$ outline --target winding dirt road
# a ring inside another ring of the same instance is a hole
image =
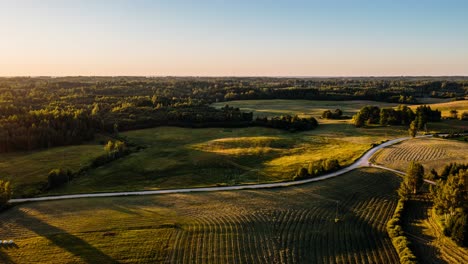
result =
[[[57,200],[72,199],[84,198],[103,197],[129,196],[146,195],[169,194],[181,193],[202,192],[224,191],[237,190],[257,189],[272,188],[285,187],[304,184],[323,180],[339,176],[360,167],[374,167],[396,172],[394,173],[404,174],[403,172],[384,167],[371,164],[369,160],[377,151],[388,146],[410,139],[410,137],[404,137],[391,140],[374,147],[368,151],[354,163],[340,170],[317,177],[303,180],[283,182],[246,185],[215,187],[195,188],[173,189],[164,190],[142,191],[120,192],[96,193],[80,194],[53,196],[49,196],[34,198],[29,198],[13,199],[9,200],[9,203],[14,203],[31,202]],[[418,138],[425,137],[430,137],[433,135],[427,135],[423,136],[419,136]],[[425,180],[432,185],[436,183]]]

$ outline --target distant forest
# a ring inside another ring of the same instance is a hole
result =
[[[0,78],[0,152],[36,149],[62,145],[79,144],[84,141],[93,139],[95,133],[117,133],[121,131],[167,125],[191,127],[225,127],[264,126],[293,131],[314,129],[318,124],[314,118],[300,118],[296,116],[286,116],[269,119],[261,118],[254,119],[252,113],[246,113],[228,106],[218,109],[210,107],[210,103],[237,100],[266,99],[348,100],[370,100],[400,103],[416,103],[419,97],[462,98],[468,95],[468,78],[461,77],[433,78],[414,77],[396,78],[269,78],[265,77],[245,78],[154,77],[19,77],[15,78]]]

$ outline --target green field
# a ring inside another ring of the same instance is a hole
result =
[[[392,263],[398,262],[398,257],[386,233],[386,223],[393,213],[398,198],[395,191],[399,184],[399,178],[389,172],[368,168],[354,171],[334,179],[301,186],[277,189],[133,197],[97,198],[29,203],[16,206],[0,214],[0,237],[4,239],[15,239],[16,247],[0,248],[0,260],[5,263],[88,263],[112,263],[116,261],[123,263],[156,263],[160,262],[181,263]]]
[[[52,193],[83,193],[100,191],[141,190],[241,184],[284,181],[290,180],[298,168],[316,160],[327,158],[336,158],[344,165],[350,164],[368,149],[372,143],[406,132],[394,131],[388,134],[383,128],[369,129],[357,129],[350,125],[330,124],[333,128],[324,127],[319,131],[312,131],[300,133],[292,133],[274,129],[254,127],[248,128],[227,129],[217,128],[195,129],[168,127],[131,131],[123,133],[128,139],[146,147],[141,151],[91,171],[86,175],[74,180],[64,187],[56,190]]]
[[[43,186],[47,183],[47,178],[48,174],[52,169],[59,168],[67,169],[75,171],[86,165],[97,156],[104,154],[102,145],[80,145],[76,146],[58,147],[45,150],[30,152],[0,154],[0,179],[5,179],[11,181],[14,189],[12,194],[17,197],[24,195],[30,195],[38,193]]]

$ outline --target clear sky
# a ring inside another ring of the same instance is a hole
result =
[[[380,76],[421,75],[468,75],[468,0],[443,0],[388,0],[322,0],[257,0],[169,0],[165,1],[119,0],[70,1],[66,0],[0,0],[0,76],[75,75],[145,75],[238,76]]]

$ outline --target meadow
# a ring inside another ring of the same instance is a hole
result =
[[[82,167],[88,165],[96,157],[105,153],[102,145],[94,144],[86,144],[77,146],[57,147],[46,150],[27,152],[5,153],[0,154],[0,179],[5,179],[11,181],[13,188],[13,194],[16,198],[25,195],[33,195],[39,193],[43,187],[47,184],[47,178],[48,174],[52,169],[59,168],[68,169],[72,171],[77,171]]]
[[[424,166],[427,174],[432,169],[434,169],[440,173],[444,166],[452,162],[464,163],[468,160],[467,143],[453,140],[434,138],[420,138],[408,140],[403,142],[380,150],[372,157],[371,162],[380,165],[403,171],[406,171],[408,164],[412,161],[420,162]]]
[[[191,129],[187,128],[167,127],[130,131],[122,134],[130,140],[146,147],[142,150],[103,166],[92,170],[61,188],[52,191],[53,194],[70,193],[84,193],[100,191],[142,190],[244,184],[251,184],[261,182],[274,182],[291,180],[297,169],[317,160],[330,158],[338,159],[343,167],[351,163],[371,147],[371,144],[393,137],[406,135],[406,131],[396,130],[388,133],[384,128],[366,129],[358,129],[348,124],[329,124],[316,130],[298,133],[292,133],[275,129],[255,127],[230,129],[216,128]]]
[[[464,112],[468,112],[468,100],[458,100],[460,101],[455,101],[443,102],[431,104],[430,105],[432,109],[439,109],[442,113],[442,117],[449,117],[450,115],[450,110],[457,110],[459,116]],[[415,110],[417,106],[411,106],[412,109]]]
[[[374,263],[398,263],[398,257],[386,232],[385,224],[393,213],[398,198],[395,191],[399,184],[400,178],[392,173],[372,168],[366,168],[353,171],[339,177],[321,182],[294,187],[276,189],[134,197],[121,197],[54,201],[20,204],[0,214],[0,239],[15,239],[15,247],[0,247],[0,260],[4,263],[29,263],[33,262],[48,263],[113,263],[169,263]]]

